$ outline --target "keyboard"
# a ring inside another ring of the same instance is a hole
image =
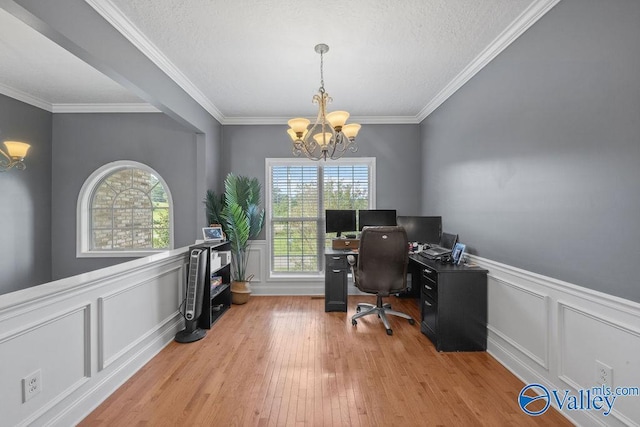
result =
[[[436,258],[436,256],[429,254],[426,252],[424,251],[417,254],[423,258],[424,258],[432,260]]]
[[[421,252],[420,253],[421,255],[427,258],[432,259],[451,253],[451,250],[439,247],[434,247]]]

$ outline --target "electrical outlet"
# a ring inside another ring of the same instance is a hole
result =
[[[613,368],[597,360],[596,361],[596,379],[597,385],[602,386],[606,386],[612,388],[613,386]]]
[[[41,370],[39,369],[33,373],[22,379],[23,399],[23,403],[27,402],[30,399],[39,393],[42,389],[42,385]]]

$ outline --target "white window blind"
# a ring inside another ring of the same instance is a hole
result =
[[[322,269],[324,248],[335,234],[325,235],[324,218],[324,209],[370,209],[375,204],[372,197],[375,159],[363,158],[335,161],[329,164],[302,162],[296,159],[267,159],[267,170],[269,186],[267,197],[268,231],[271,253],[271,271],[276,274],[297,273],[320,273]]]
[[[318,258],[318,230],[320,199],[318,192],[319,184],[319,169],[314,166],[282,166],[273,166],[272,173],[272,201],[271,205],[272,213],[272,270],[280,272],[307,272],[319,270]]]

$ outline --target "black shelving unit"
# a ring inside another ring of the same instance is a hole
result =
[[[230,242],[226,241],[218,243],[206,242],[191,246],[189,250],[198,248],[207,250],[207,263],[203,297],[203,306],[202,313],[198,321],[198,327],[205,329],[210,329],[213,324],[230,308],[231,304],[230,279],[231,275],[231,259],[230,252],[231,246]],[[221,262],[220,266],[212,266],[212,256],[221,256],[222,253],[226,253],[225,259]],[[212,276],[220,276],[223,282],[212,290],[211,286],[211,280]]]

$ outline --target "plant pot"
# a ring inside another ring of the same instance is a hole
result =
[[[248,302],[251,291],[250,286],[248,281],[233,281],[231,284],[231,289],[232,303],[239,305],[244,304]]]

